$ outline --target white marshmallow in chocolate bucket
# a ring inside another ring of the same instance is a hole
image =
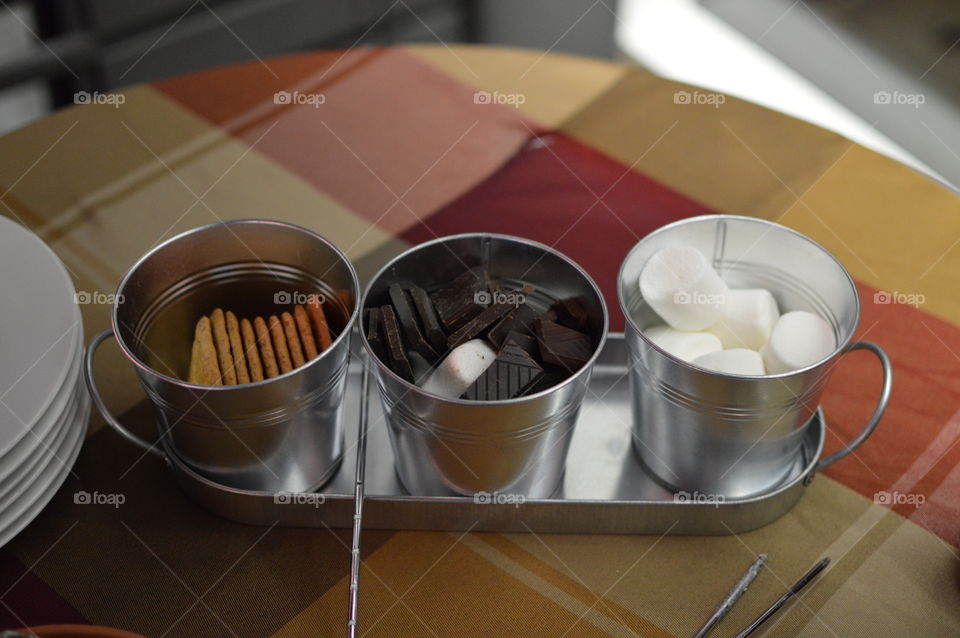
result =
[[[685,331],[698,331],[708,328],[720,319],[722,307],[729,289],[703,254],[695,248],[687,246],[668,246],[654,253],[646,263],[640,275],[639,284],[642,296],[649,306],[673,329]]]
[[[473,339],[462,344],[453,349],[427,378],[421,387],[424,391],[447,398],[455,399],[460,397],[471,385],[496,359],[497,353],[482,339]]]

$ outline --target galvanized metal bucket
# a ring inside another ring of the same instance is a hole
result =
[[[531,283],[536,289],[525,301],[542,311],[561,298],[578,297],[584,299],[595,340],[595,353],[585,365],[560,384],[535,394],[505,401],[475,401],[443,398],[426,392],[395,374],[374,354],[364,334],[362,339],[375,371],[397,465],[397,473],[406,490],[415,495],[472,495],[479,501],[495,502],[501,496],[549,497],[559,486],[573,429],[596,358],[606,340],[608,317],[602,294],[588,274],[570,259],[545,245],[515,236],[477,233],[445,237],[416,246],[392,260],[374,276],[361,303],[362,309],[387,303],[390,282],[413,282],[430,290],[455,278],[470,267],[486,264],[492,278],[499,280],[510,290]]]
[[[820,245],[790,228],[761,219],[727,215],[710,215],[686,219],[664,226],[641,240],[625,258],[618,276],[618,297],[625,318],[633,405],[634,448],[647,469],[664,484],[676,489],[735,498],[757,495],[778,485],[792,466],[831,372],[841,355],[861,348],[875,353],[883,368],[883,385],[877,408],[858,437],[822,464],[826,465],[853,450],[872,432],[885,410],[891,386],[891,367],[881,347],[866,341],[851,342],[861,313],[855,282],[840,262]],[[683,361],[656,347],[642,331],[662,321],[643,299],[637,282],[648,257],[667,245],[693,246],[707,256],[731,288],[768,288],[776,298],[782,311],[805,310],[819,314],[831,325],[838,345],[828,357],[806,368],[782,374],[753,377],[717,373]]]
[[[86,377],[94,402],[109,425],[130,441],[162,457],[161,447],[133,435],[113,417],[100,395],[93,377],[93,357],[100,344],[112,335],[135,368],[146,394],[154,405],[160,436],[177,457],[207,478],[227,487],[249,490],[300,492],[318,488],[334,474],[343,456],[342,402],[350,353],[350,334],[358,314],[356,301],[359,293],[358,277],[346,256],[328,240],[306,229],[286,223],[261,220],[240,220],[208,225],[183,233],[153,248],[131,268],[120,283],[112,313],[112,328],[95,336],[86,353]],[[298,295],[322,294],[326,313],[338,334],[330,347],[303,366],[265,381],[232,386],[202,386],[185,382],[195,322],[218,307],[242,317],[277,315],[297,302]]]

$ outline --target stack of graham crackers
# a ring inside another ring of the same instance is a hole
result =
[[[284,311],[280,316],[270,315],[267,321],[260,317],[238,320],[234,313],[216,308],[209,317],[203,316],[196,325],[187,382],[205,385],[233,385],[261,381],[290,371],[313,359],[331,345],[332,337],[322,306],[317,299],[312,297],[306,306],[296,304],[292,314]]]

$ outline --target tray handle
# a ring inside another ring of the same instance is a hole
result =
[[[856,341],[848,346],[843,354],[856,350],[867,350],[873,353],[880,361],[883,373],[883,379],[880,397],[873,413],[859,434],[841,449],[820,460],[806,479],[805,484],[808,484],[814,475],[853,452],[869,438],[879,423],[887,407],[892,385],[892,367],[889,357],[881,347],[871,341]]]
[[[131,432],[120,423],[112,414],[103,399],[95,383],[93,367],[94,355],[99,346],[107,339],[115,336],[113,329],[106,329],[95,336],[87,348],[84,358],[85,381],[93,402],[108,425],[124,438],[147,452],[153,454],[166,461],[166,455],[154,445],[144,440]]]

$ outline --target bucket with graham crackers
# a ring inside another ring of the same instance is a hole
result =
[[[341,250],[316,233],[288,223],[263,220],[238,220],[204,226],[174,237],[151,250],[130,269],[120,282],[112,311],[112,327],[94,337],[86,353],[87,381],[94,401],[107,423],[127,439],[161,457],[165,448],[210,480],[235,489],[275,492],[297,492],[315,490],[335,474],[343,455],[342,406],[350,354],[350,334],[358,314],[359,285],[355,269]],[[124,354],[131,361],[154,408],[160,440],[152,444],[129,431],[110,412],[98,392],[93,373],[93,359],[99,344],[114,336]]]

